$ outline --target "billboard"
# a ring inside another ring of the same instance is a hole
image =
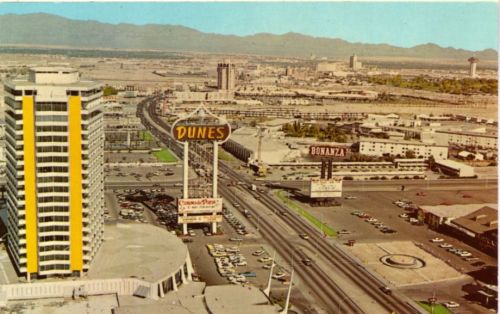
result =
[[[309,148],[309,155],[313,157],[346,157],[349,150],[350,150],[348,147],[344,146],[337,146],[317,145],[311,145]]]
[[[231,133],[231,126],[227,121],[218,117],[212,113],[205,107],[202,105],[186,116],[180,118],[173,123],[171,129],[172,136],[176,141],[180,142],[199,141],[212,142],[214,141],[220,144],[226,141],[229,137]]]
[[[338,178],[324,179],[314,179],[310,181],[310,198],[323,198],[342,197],[342,178]]]
[[[202,213],[210,213],[223,211],[222,210],[223,201],[222,198],[194,198],[190,199],[178,199],[178,214],[187,213],[191,214]]]
[[[206,125],[196,125],[174,124],[172,128],[172,134],[175,139],[180,142],[189,141],[214,141],[223,142],[229,137],[230,133],[230,127],[228,124]]]
[[[223,218],[222,215],[197,215],[195,216],[178,216],[178,223],[180,224],[185,223],[189,224],[196,223],[205,223],[222,222]]]

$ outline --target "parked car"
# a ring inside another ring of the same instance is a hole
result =
[[[365,221],[370,223],[379,221],[375,218],[369,218],[365,220]]]
[[[474,262],[470,265],[477,267],[480,267],[485,265],[485,263],[481,261],[476,261],[478,262]]]
[[[404,213],[403,213],[399,215],[399,217],[404,218],[408,218],[409,217],[408,214]]]
[[[277,279],[281,278],[287,275],[283,272],[279,272],[275,274],[272,276],[272,278]]]
[[[259,256],[265,253],[265,251],[263,250],[258,250],[254,252],[253,251],[252,255],[257,256]]]
[[[439,247],[444,248],[452,248],[453,246],[451,244],[447,243],[442,243],[444,244],[440,244]]]
[[[264,257],[257,260],[262,263],[267,263],[272,261],[272,258],[268,257]]]
[[[447,308],[456,308],[460,307],[460,304],[456,302],[452,301],[447,301],[449,302],[444,302],[443,305]]]
[[[231,238],[228,240],[235,242],[240,242],[244,240],[241,238]]]
[[[243,272],[238,274],[246,277],[255,277],[257,276],[255,272],[247,271],[248,272]]]
[[[444,240],[444,239],[436,237],[436,238],[431,239],[430,241],[434,243],[436,243],[443,242]]]
[[[345,229],[343,229],[339,231],[336,232],[339,234],[351,234],[352,232]]]

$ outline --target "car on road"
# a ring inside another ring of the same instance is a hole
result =
[[[263,257],[257,260],[262,263],[267,263],[272,261],[272,258],[268,257]]]
[[[442,243],[444,244],[440,244],[439,247],[444,248],[452,248],[453,246],[451,244],[447,243]]]
[[[460,307],[460,304],[456,302],[452,301],[448,301],[448,302],[441,303],[447,308],[456,308]]]
[[[309,240],[309,236],[306,234],[299,234],[300,237],[305,240]]]
[[[312,260],[308,258],[304,258],[303,260],[302,258],[302,263],[303,261],[304,265],[308,266],[312,266],[313,262]]]
[[[386,294],[388,295],[392,295],[392,291],[389,287],[385,286],[381,287],[380,286],[380,290]]]
[[[345,199],[350,200],[357,199],[357,197],[356,196],[348,195],[344,197]]]
[[[465,251],[461,251],[463,252],[458,252],[457,255],[459,255],[461,257],[471,257],[472,255],[472,253]]]
[[[444,239],[436,237],[436,238],[431,239],[430,241],[434,243],[439,243],[444,241]]]

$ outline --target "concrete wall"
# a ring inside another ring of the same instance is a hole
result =
[[[0,286],[0,305],[5,304],[6,301],[29,299],[54,298],[59,297],[68,298],[72,297],[75,290],[77,291],[81,287],[83,292],[88,295],[114,294],[123,295],[133,295],[139,286],[144,286],[150,288],[149,298],[156,299],[158,298],[157,284],[153,284],[136,278],[125,278],[121,279],[107,279],[87,280],[61,281],[30,283],[9,284]]]

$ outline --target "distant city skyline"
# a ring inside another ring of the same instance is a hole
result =
[[[208,3],[177,3],[159,2],[153,3],[103,3],[89,2],[87,3],[0,3],[0,14],[48,13],[79,20],[95,20],[100,22],[113,24],[126,23],[139,25],[150,24],[163,24],[180,25],[209,33],[244,36],[259,33],[283,34],[289,32],[294,32],[319,37],[338,38],[353,42],[394,45],[401,47],[411,47],[423,44],[434,43],[443,47],[461,48],[471,50],[498,49],[497,24],[498,9],[495,2],[479,3],[466,2],[444,3],[413,2],[403,3],[332,2],[306,3],[299,2],[235,3],[214,2]]]

